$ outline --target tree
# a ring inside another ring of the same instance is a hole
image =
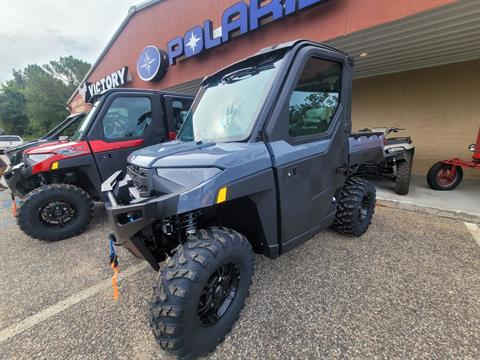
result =
[[[33,133],[38,134],[45,132],[59,122],[68,115],[65,103],[75,90],[90,67],[90,64],[70,56],[61,58],[57,61],[51,61],[43,66],[35,65],[28,65],[23,72],[26,82],[25,94],[27,102],[27,113],[30,120],[30,127]]]
[[[1,127],[6,134],[15,134],[24,135],[28,127],[28,117],[26,111],[26,101],[24,93],[25,87],[25,82],[21,71],[17,71],[13,70],[13,79],[4,84],[1,85],[0,90],[0,119]]]
[[[66,101],[78,86],[90,67],[88,63],[69,55],[41,66],[36,64],[27,65],[23,70],[13,70],[13,79],[0,86],[0,125],[5,131],[13,134],[24,135],[28,134],[37,136],[43,134],[57,124],[67,116]]]

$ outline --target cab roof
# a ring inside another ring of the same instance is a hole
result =
[[[349,58],[348,54],[327,44],[317,42],[303,39],[299,39],[263,48],[254,54],[230,65],[204,78],[201,84],[203,84],[208,81],[217,78],[223,74],[230,72],[232,68],[236,68],[241,64],[245,62],[261,56],[265,57],[276,52],[283,51],[281,50],[287,51],[295,48],[299,48],[305,46],[312,46],[324,49],[341,55]]]

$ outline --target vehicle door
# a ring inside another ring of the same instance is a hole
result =
[[[348,137],[351,130],[350,115],[351,65],[345,55],[324,49],[310,47],[301,50],[292,64],[276,107],[279,112],[275,125],[270,128],[272,132],[281,135],[278,141],[272,141],[268,145],[273,156],[273,163],[277,181],[280,216],[281,244],[281,251],[286,252],[311,237],[321,229],[331,225],[335,215],[338,190],[343,186],[348,158]]]
[[[169,139],[175,139],[176,135],[182,126],[184,121],[193,102],[194,97],[175,95],[164,95],[165,111],[167,119],[169,130]]]
[[[105,101],[99,114],[95,119],[95,123],[88,135],[88,141],[95,158],[102,180],[106,179],[116,171],[125,168],[127,156],[139,148],[159,143],[166,140],[166,126],[162,112],[159,94],[134,92],[136,93],[112,93]]]

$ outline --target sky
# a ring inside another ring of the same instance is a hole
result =
[[[0,84],[11,78],[12,68],[21,69],[31,63],[43,64],[51,60],[70,55],[84,60],[93,63],[97,58],[126,16],[130,7],[141,2],[141,0],[0,0]]]

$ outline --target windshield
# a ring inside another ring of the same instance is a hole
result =
[[[76,118],[56,135],[58,136],[62,136],[70,138],[74,135],[78,128],[82,123],[83,118],[86,116],[82,115]]]
[[[70,140],[73,141],[77,141],[83,138],[88,130],[93,119],[99,102],[100,101],[96,101],[90,110],[83,119],[83,121],[73,135]]]
[[[251,66],[240,67],[220,78],[206,84],[200,91],[177,137],[182,141],[210,141],[217,142],[240,141],[248,138],[254,126],[258,113],[273,80],[275,74],[278,70],[282,61],[278,55],[257,62]]]
[[[39,140],[46,140],[59,138],[61,136],[65,136],[71,138],[75,133],[82,121],[85,115],[77,115],[73,118],[68,118],[56,126]]]

